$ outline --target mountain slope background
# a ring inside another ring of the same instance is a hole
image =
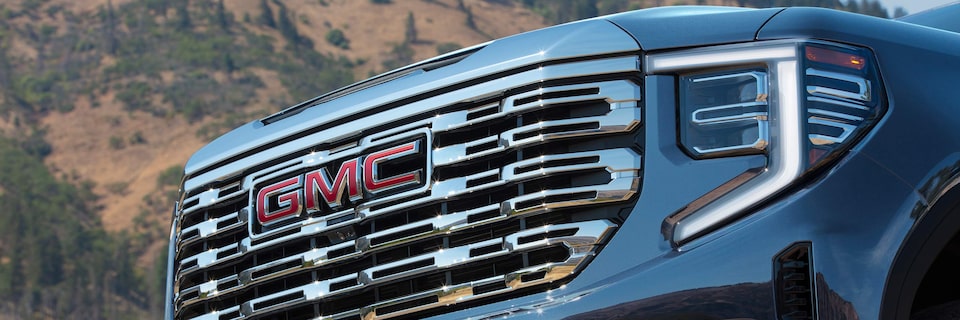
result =
[[[831,7],[886,17],[886,10],[875,1],[801,0],[700,0],[692,1],[590,0],[160,0],[0,0],[0,319],[104,318],[115,319],[160,318],[166,242],[171,209],[185,161],[196,149],[229,129],[349,83],[435,55],[512,34],[597,15],[663,5],[701,4],[757,7],[795,5]]]

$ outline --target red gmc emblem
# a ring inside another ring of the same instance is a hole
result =
[[[366,198],[375,196],[379,193],[404,186],[419,185],[426,162],[420,160],[420,168],[387,177],[381,176],[381,168],[389,166],[394,162],[408,162],[412,159],[423,159],[421,155],[421,139],[343,161],[335,173],[326,166],[270,184],[259,189],[256,196],[256,211],[257,219],[261,225],[268,225],[283,219],[299,215],[303,212],[311,213],[326,210],[335,210],[344,205],[344,195],[353,204]]]

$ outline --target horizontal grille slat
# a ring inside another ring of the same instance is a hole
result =
[[[524,196],[508,199],[500,204],[476,208],[467,211],[451,213],[427,220],[363,237],[328,248],[322,248],[303,254],[303,265],[317,265],[326,256],[325,252],[351,248],[350,254],[331,259],[330,263],[346,260],[367,253],[375,252],[386,244],[373,245],[371,240],[394,233],[425,225],[431,226],[429,231],[410,235],[393,240],[389,245],[393,246],[405,244],[420,238],[442,234],[447,232],[472,228],[515,217],[570,206],[580,206],[587,202],[605,202],[621,200],[631,196],[636,187],[636,176],[621,176],[604,185],[552,190],[534,193]],[[334,229],[317,226],[316,224],[301,226],[299,232],[256,245],[243,247],[243,252],[254,252],[271,248],[277,244],[318,234]],[[236,253],[219,259],[220,252],[236,252],[236,245],[228,245],[227,247],[213,249],[185,259],[185,262],[199,260],[208,266],[239,257]],[[600,153],[606,166],[614,166],[618,161],[623,164],[622,168],[632,166],[630,162],[638,160],[629,150],[617,150],[618,152]],[[549,160],[564,159],[589,156],[596,157],[599,153],[577,154],[535,158],[504,169],[505,172],[513,172],[516,168],[539,164]],[[563,167],[528,171],[521,175],[509,174],[512,180],[521,180],[548,174],[554,174],[563,171]],[[467,217],[483,212],[498,212],[496,215],[477,222],[468,222]],[[569,199],[565,197],[551,202],[550,197],[579,194],[590,191],[593,195],[587,199]],[[595,167],[599,164],[569,165],[567,169],[582,169]],[[188,273],[198,269],[192,268],[181,272]],[[249,238],[240,244],[249,243]],[[386,211],[395,211],[386,207]],[[469,193],[470,189],[466,189],[465,193]]]
[[[309,144],[300,144],[298,153],[279,152],[263,157],[277,148],[207,171],[196,177],[188,177],[185,206],[181,208],[175,283],[177,317],[191,319],[230,319],[248,317],[286,317],[291,312],[307,312],[306,318],[331,319],[366,319],[408,316],[460,304],[482,303],[492,297],[542,290],[568,282],[601,248],[622,219],[621,212],[640,190],[642,159],[638,136],[641,125],[640,86],[630,74],[636,71],[636,57],[577,62],[552,66],[550,76],[533,82],[524,71],[510,79],[499,79],[433,98],[437,110],[419,109],[432,116],[406,115],[386,125],[346,123],[332,128],[345,130]],[[372,154],[414,141],[421,146],[411,160],[384,162],[378,172],[357,179],[387,179],[416,171],[417,184],[376,193],[349,194],[350,182],[337,182],[346,161],[361,163]],[[266,188],[287,180],[295,182],[297,213],[267,225],[261,224],[265,210],[282,211],[293,203],[269,200],[288,189],[268,193]],[[328,175],[326,183],[346,183],[333,205],[305,203],[311,195],[324,202],[323,189],[309,189],[304,176],[316,172]],[[595,66],[602,76],[583,77],[582,66]],[[303,139],[285,139],[285,151]],[[229,171],[229,177],[211,178]]]
[[[549,65],[497,78],[458,90],[416,101],[365,119],[339,124],[343,127],[360,128],[396,125],[397,120],[411,117],[417,121],[431,121],[433,128],[443,128],[444,124],[434,118],[434,110],[498,93],[507,91],[514,88],[541,84],[547,81],[556,81],[589,75],[632,73],[638,72],[636,55],[602,59],[586,60],[562,64]],[[279,155],[284,155],[299,151],[305,146],[334,137],[339,138],[343,128],[312,133],[291,140],[281,145],[266,149],[259,153],[204,172],[185,181],[185,191],[189,193],[196,189],[218,181],[225,177],[233,176],[254,165],[274,159]],[[445,123],[473,123],[466,120],[467,113],[462,111],[462,117],[450,117]],[[456,114],[458,112],[450,112],[443,115]],[[418,117],[413,115],[428,115],[423,117]],[[636,94],[639,98],[639,87]]]
[[[183,229],[180,236],[182,240],[180,240],[180,247],[189,245],[206,238],[233,231],[240,228],[246,227],[246,212],[236,212],[224,216],[207,220],[189,228]]]
[[[806,68],[805,73],[806,80],[809,84],[807,88],[808,120],[808,139],[815,145],[832,145],[839,144],[847,140],[866,119],[874,116],[869,104],[874,100],[871,96],[871,82],[862,76],[821,70],[813,68]]]
[[[558,263],[548,263],[507,274],[498,279],[504,282],[508,288],[516,289],[540,283],[546,280],[564,276],[564,272],[568,272],[576,268],[594,246],[615,226],[606,221],[591,221],[570,225],[552,226],[529,230],[508,236],[502,240],[501,244],[504,250],[473,257],[469,257],[470,249],[475,245],[447,249],[440,252],[365,270],[356,275],[349,275],[334,279],[324,280],[273,294],[245,303],[241,309],[244,315],[249,316],[261,314],[275,308],[287,308],[300,303],[345,293],[352,290],[357,290],[367,285],[372,285],[413,274],[423,269],[442,269],[487,259],[517,251],[531,250],[540,247],[555,245],[563,245],[570,251],[570,258]],[[552,238],[520,244],[518,240],[523,237],[550,230],[565,228],[578,229],[574,235]],[[369,312],[375,312],[376,309],[395,304],[399,301],[410,301],[418,298],[409,296],[393,301],[389,301],[373,306]],[[390,270],[402,265],[414,265],[418,267],[377,277],[379,271]],[[345,281],[357,281],[357,285],[337,290],[331,290],[331,284]],[[544,269],[548,269],[544,276],[524,282],[520,275],[540,272]],[[280,300],[284,302],[272,305],[267,309],[258,307],[263,301]],[[458,284],[453,287],[473,288],[473,284]],[[417,264],[423,261],[431,261],[428,265]],[[458,300],[470,299],[466,294]],[[486,243],[479,246],[490,245]]]

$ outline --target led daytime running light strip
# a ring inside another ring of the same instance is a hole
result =
[[[675,73],[700,69],[741,65],[765,65],[770,72],[771,85],[770,126],[770,143],[768,147],[768,165],[761,173],[708,204],[683,216],[673,216],[667,220],[673,226],[665,226],[666,236],[676,245],[684,243],[718,225],[736,217],[746,209],[772,196],[786,187],[804,172],[805,146],[807,136],[803,134],[805,122],[800,93],[799,49],[801,42],[791,41],[772,41],[694,49],[646,56],[646,74],[658,74]]]

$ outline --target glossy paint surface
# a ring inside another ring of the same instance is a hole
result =
[[[501,39],[481,46],[479,50],[457,63],[438,69],[426,71],[414,71],[404,76],[305,110],[293,116],[268,125],[255,121],[228,133],[195,153],[187,163],[185,170],[188,175],[229,158],[239,156],[251,149],[267,147],[277,140],[294,133],[303,131],[318,125],[317,120],[332,123],[341,118],[419,94],[437,88],[526,66],[532,66],[549,61],[574,58],[604,53],[619,53],[639,50],[635,41],[610,22],[602,20],[588,20],[563,25]],[[382,117],[385,121],[402,117],[403,113],[384,113]],[[279,150],[273,154],[282,153],[287,150]],[[356,132],[343,132],[345,136]]]
[[[555,27],[491,42],[463,61],[433,71],[416,73],[312,108],[267,126],[257,121],[228,134],[197,153],[185,169],[196,181],[212,181],[242,169],[226,167],[206,173],[205,168],[257,148],[268,148],[273,141],[317,125],[316,121],[332,121],[413,95],[434,86],[495,74],[504,70],[560,59],[573,59],[596,54],[636,52],[638,63],[648,51],[665,51],[721,44],[784,39],[819,39],[869,48],[876,55],[889,111],[869,135],[829,167],[792,183],[786,190],[740,219],[678,248],[663,236],[661,228],[664,218],[748,170],[765,167],[767,159],[759,155],[694,161],[677,146],[676,77],[663,75],[647,76],[636,70],[644,79],[642,125],[637,134],[644,142],[641,191],[633,210],[611,241],[573,281],[558,289],[436,316],[437,320],[469,318],[564,319],[714,318],[775,319],[773,259],[779,252],[797,242],[812,242],[818,317],[825,319],[874,319],[902,313],[902,306],[883,305],[891,287],[892,267],[901,263],[903,245],[927,224],[927,211],[960,181],[960,106],[956,76],[960,71],[960,35],[905,23],[822,9],[800,8],[752,10],[712,8],[665,8],[628,13]],[[384,117],[402,116],[400,110]],[[960,226],[945,226],[955,232]]]
[[[753,41],[757,30],[772,17],[784,9],[782,8],[760,9],[750,9],[726,7],[701,7],[662,7],[614,15],[605,17],[628,32],[638,41],[645,51],[650,51]]]
[[[819,318],[885,319],[894,315],[882,306],[892,276],[890,272],[905,241],[924,223],[924,212],[958,182],[960,175],[960,114],[954,78],[960,68],[960,35],[913,25],[823,9],[789,8],[769,19],[763,28],[726,29],[726,35],[740,29],[742,36],[713,41],[690,35],[706,44],[748,40],[746,34],[756,34],[758,40],[792,39],[820,39],[868,47],[876,54],[889,107],[888,114],[868,136],[833,167],[795,185],[789,191],[748,216],[686,246],[672,249],[654,227],[656,221],[704,192],[706,187],[725,180],[764,159],[727,159],[728,163],[703,163],[691,161],[675,146],[673,79],[647,77],[645,177],[640,200],[623,229],[578,279],[549,294],[521,298],[452,314],[456,317],[482,318],[492,315],[511,315],[520,319],[614,319],[699,317],[765,319],[775,318],[772,279],[772,259],[779,251],[798,241],[812,241]],[[645,44],[637,14],[630,30],[644,49],[664,49],[656,39],[661,32],[650,35],[652,45]],[[632,20],[614,17],[615,22]],[[959,226],[944,227],[956,231]]]
[[[648,105],[655,104],[660,108],[647,110],[647,146],[658,146],[646,150],[644,183],[640,200],[624,227],[580,276],[563,288],[548,294],[535,295],[489,305],[444,316],[482,318],[509,310],[519,319],[630,319],[654,317],[675,318],[690,316],[726,318],[771,319],[775,316],[772,281],[773,259],[780,251],[798,241],[812,241],[817,279],[819,284],[821,317],[831,315],[865,319],[876,318],[887,272],[901,241],[912,225],[911,211],[921,200],[911,187],[867,156],[852,152],[833,169],[816,180],[806,182],[752,214],[684,247],[674,248],[660,235],[657,223],[674,210],[706,192],[710,183],[719,184],[757,163],[749,157],[712,163],[688,161],[673,141],[672,99],[658,99],[656,94],[672,92],[672,79],[661,78],[647,81]],[[549,301],[564,301],[556,305]]]

